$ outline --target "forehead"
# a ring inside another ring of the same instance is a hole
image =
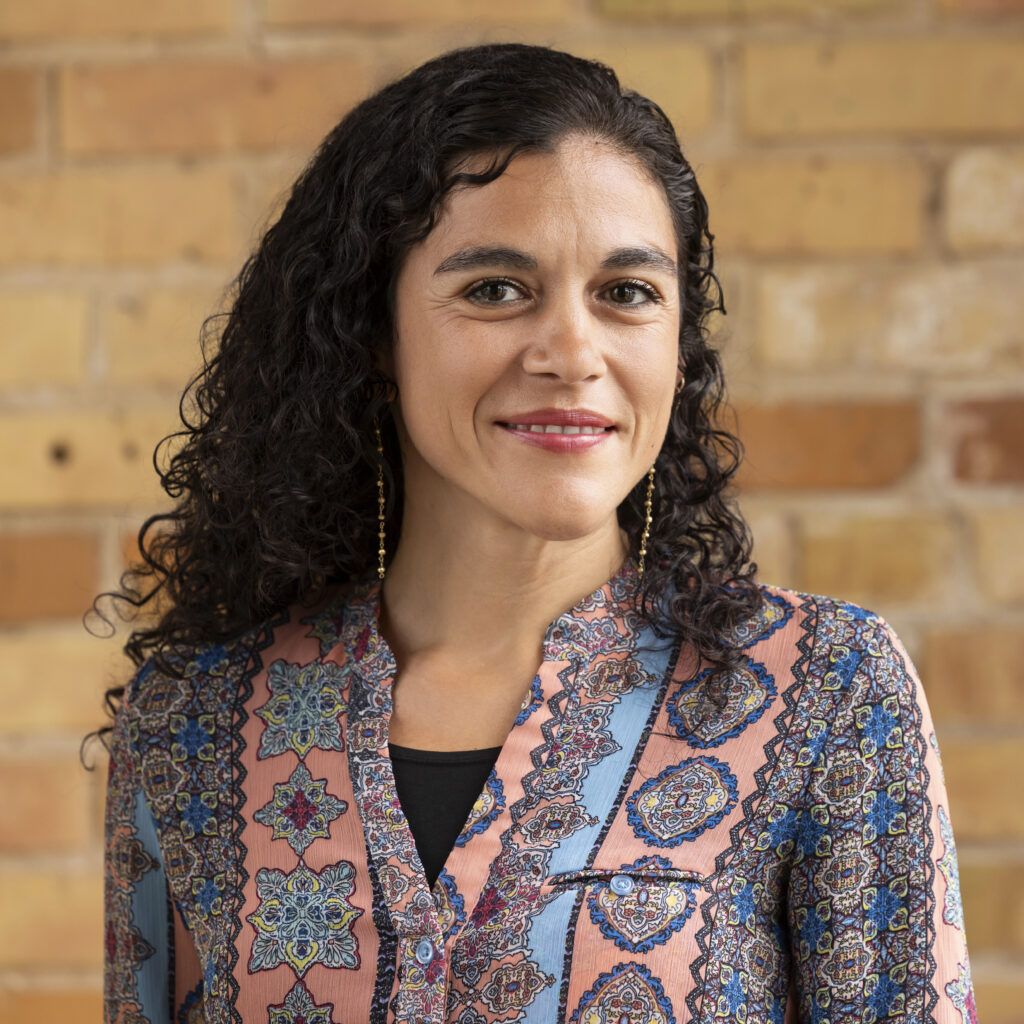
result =
[[[674,253],[675,245],[673,221],[664,190],[636,157],[623,153],[606,140],[586,137],[569,137],[550,152],[528,152],[515,157],[499,177],[486,185],[458,187],[447,198],[436,226],[424,242],[431,249],[474,241],[489,241],[499,234],[505,242],[516,242],[525,247],[580,244],[613,247],[644,242]],[[462,169],[475,173],[487,168],[490,159],[481,157],[470,160]]]

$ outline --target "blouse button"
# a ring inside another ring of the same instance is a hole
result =
[[[424,938],[416,945],[414,954],[416,959],[420,964],[425,966],[431,962],[434,956],[434,949],[432,944],[428,939]]]
[[[612,877],[610,881],[610,887],[613,892],[618,895],[627,895],[633,891],[635,884],[633,879],[627,875],[617,874]]]

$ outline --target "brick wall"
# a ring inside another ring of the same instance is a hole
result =
[[[454,44],[508,38],[548,43],[605,59],[670,112],[709,196],[730,315],[719,325],[749,459],[744,481],[764,579],[862,601],[893,620],[921,667],[939,727],[959,841],[968,928],[982,1020],[997,1024],[1024,1019],[1024,809],[1016,776],[1024,735],[1024,69],[1024,1],[1009,0],[522,0],[510,5],[461,0],[94,0],[31,0],[0,5],[0,688],[0,893],[0,1015],[7,1023],[99,1020],[102,774],[77,770],[79,737],[99,721],[101,689],[126,673],[114,643],[89,638],[78,620],[94,591],[116,579],[129,535],[158,499],[148,461],[154,441],[173,424],[177,393],[196,362],[198,326],[251,246],[255,231],[322,135],[357,97],[432,54]]]

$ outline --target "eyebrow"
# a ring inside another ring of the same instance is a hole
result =
[[[519,250],[500,246],[477,246],[463,249],[445,258],[435,270],[434,274],[483,269],[489,267],[507,267],[518,270],[535,270],[539,267],[535,258]],[[678,271],[676,263],[671,257],[656,247],[644,245],[615,249],[601,262],[601,269],[608,270],[636,268],[656,270],[675,276]]]

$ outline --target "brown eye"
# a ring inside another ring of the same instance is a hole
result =
[[[660,301],[660,297],[651,286],[639,281],[626,281],[613,285],[607,292],[613,303],[624,306],[638,306]]]
[[[499,305],[523,297],[523,290],[513,282],[505,279],[491,279],[479,283],[470,289],[466,296],[471,300],[482,304]]]

